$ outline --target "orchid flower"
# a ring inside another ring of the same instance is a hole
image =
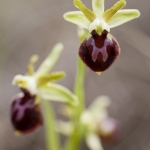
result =
[[[89,34],[91,34],[91,37],[88,35],[82,43],[79,49],[79,55],[85,64],[92,70],[99,73],[107,69],[113,63],[120,53],[120,48],[118,43],[114,37],[110,34],[110,29],[116,27],[134,19],[139,17],[140,16],[140,12],[138,10],[134,9],[121,9],[126,6],[126,2],[125,0],[121,0],[119,1],[110,8],[108,10],[104,11],[104,0],[92,0],[92,5],[93,11],[92,11],[85,6],[80,0],[74,0],[74,5],[81,11],[74,11],[68,12],[64,14],[64,19],[79,26],[84,28],[89,31]]]
[[[41,112],[40,105],[43,100],[49,100],[61,102],[70,105],[74,107],[78,105],[78,99],[76,95],[75,95],[69,90],[63,86],[55,83],[53,83],[65,77],[65,73],[63,72],[57,72],[49,73],[55,64],[59,57],[63,49],[63,45],[59,42],[52,50],[51,52],[43,62],[40,66],[36,72],[34,72],[34,63],[38,60],[38,56],[37,55],[33,55],[30,60],[28,67],[28,73],[25,75],[16,75],[13,80],[11,84],[16,85],[20,88],[21,92],[12,99],[11,112],[11,119],[14,127],[17,132],[24,133],[29,133],[36,129],[38,127],[42,125],[43,121],[42,115]]]

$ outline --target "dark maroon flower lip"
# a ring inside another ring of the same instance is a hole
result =
[[[43,119],[41,113],[40,104],[35,104],[35,100],[36,96],[32,96],[27,92],[25,93],[19,94],[14,97],[12,101],[11,108],[11,120],[13,125],[15,129],[16,130],[24,134],[30,133],[35,130],[35,129],[43,124]]]
[[[114,37],[110,35],[107,31],[104,31],[100,37],[94,30],[91,34],[92,35],[89,39],[85,39],[81,44],[79,50],[79,55],[82,60],[89,68],[95,72],[100,72],[104,71],[110,67],[112,63],[116,60],[120,53],[120,48],[118,43]]]

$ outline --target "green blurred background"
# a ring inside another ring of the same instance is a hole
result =
[[[36,68],[47,55],[56,42],[61,42],[64,44],[65,48],[59,60],[54,69],[59,71],[63,70],[67,72],[67,77],[63,80],[60,83],[73,90],[73,85],[76,68],[76,62],[78,50],[78,40],[76,30],[76,26],[65,21],[62,16],[66,11],[77,10],[73,5],[73,0],[17,0],[0,0],[0,86],[0,121],[0,150],[45,150],[43,126],[30,135],[15,137],[13,129],[9,118],[11,97],[18,93],[19,91],[16,87],[12,87],[11,84],[13,77],[17,74],[24,74],[26,71],[26,67],[29,59],[32,54],[40,54],[40,59],[36,65]],[[100,95],[108,95],[112,100],[112,104],[109,110],[109,114],[120,121],[122,126],[123,134],[121,141],[115,145],[111,146],[107,146],[105,150],[150,150],[150,104],[150,34],[149,26],[150,22],[150,0],[127,0],[127,9],[134,8],[139,9],[141,13],[141,17],[131,22],[110,30],[111,32],[116,38],[120,44],[121,48],[121,54],[117,61],[113,64],[111,68],[106,71],[100,76],[94,73],[87,68],[85,87],[86,93],[86,102],[87,106],[91,103],[93,99]],[[117,0],[105,0],[106,9],[112,6]],[[83,0],[84,3],[91,8],[91,0]],[[82,150],[87,150],[86,146],[83,143]],[[58,112],[58,104],[54,104]]]

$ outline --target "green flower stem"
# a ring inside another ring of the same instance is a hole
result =
[[[75,129],[72,135],[67,142],[65,146],[65,150],[77,150],[81,141],[82,141],[84,134],[84,129],[82,125],[81,125],[79,120],[80,118],[80,116],[83,111],[85,107],[84,98],[84,86],[85,70],[85,66],[81,60],[82,59],[78,58],[78,65],[76,77],[75,82],[75,86],[74,91],[77,96],[78,96],[79,102],[79,106],[76,108],[74,108],[74,112],[75,116],[74,116],[73,120],[75,127]]]
[[[59,139],[58,135],[55,129],[56,129],[55,120],[54,112],[51,105],[49,101],[43,100],[44,112],[45,128],[46,142],[47,146],[47,150],[60,150],[60,146]]]
[[[75,128],[75,129],[72,135],[67,142],[65,146],[65,150],[77,150],[81,141],[82,141],[84,134],[84,130],[85,132],[83,125],[80,124],[80,116],[84,110],[85,109],[85,105],[84,88],[85,72],[85,66],[81,59],[78,57],[77,67],[77,71],[75,81],[74,92],[76,96],[77,94],[79,101],[79,106],[76,108],[74,108],[74,117],[72,121],[74,122]],[[82,42],[85,37],[86,33],[86,31],[82,29],[79,29],[78,32],[80,43]]]
[[[84,89],[85,73],[85,65],[79,57],[78,56],[77,64],[77,68],[75,81],[74,86],[75,84],[74,88],[74,92],[77,97],[78,95],[79,103],[78,109],[75,108],[76,120],[78,124],[79,118],[81,114],[85,108],[85,93]],[[87,31],[82,28],[78,28],[78,30],[79,42],[81,43],[84,39],[87,33]]]
[[[74,131],[72,136],[70,137],[69,138],[65,146],[64,150],[78,150],[79,149],[79,145],[83,139],[85,131],[85,127],[84,129],[83,125],[78,124],[77,123],[76,128]]]
[[[84,85],[85,71],[85,66],[80,58],[78,56],[78,65],[76,77],[75,82],[74,92],[76,96],[77,95],[79,100],[79,104],[78,109],[79,114],[84,110],[85,106],[84,101],[85,97],[84,92]]]
[[[85,66],[81,59],[78,57],[77,62],[77,68],[75,81],[74,86],[75,84],[74,89],[74,93],[77,95],[80,102],[81,104],[81,100],[83,105],[84,99],[84,87],[85,71]],[[86,31],[84,29],[80,28],[78,30],[79,41],[80,43],[84,40],[86,33]]]

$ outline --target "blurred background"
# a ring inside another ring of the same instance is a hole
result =
[[[0,96],[0,150],[45,150],[44,136],[43,127],[38,129],[33,133],[29,135],[16,137],[10,122],[10,98],[19,92],[18,87],[12,87],[11,83],[13,78],[17,74],[24,74],[26,71],[26,67],[29,59],[32,54],[40,54],[40,59],[36,65],[36,68],[47,55],[56,42],[61,42],[64,44],[65,48],[58,62],[53,70],[59,71],[64,70],[68,76],[60,82],[60,83],[72,90],[73,86],[76,69],[76,62],[78,50],[78,40],[76,30],[76,26],[65,21],[62,16],[67,11],[77,10],[73,5],[73,0],[31,0],[0,0]],[[106,147],[105,150],[150,150],[150,67],[150,31],[149,27],[150,21],[150,0],[127,0],[127,9],[134,8],[139,9],[141,13],[141,17],[133,21],[113,29],[111,29],[111,32],[119,42],[121,47],[121,54],[117,61],[113,64],[111,68],[106,71],[99,76],[87,68],[86,81],[85,80],[86,100],[86,105],[89,106],[93,99],[100,95],[108,95],[112,100],[112,104],[109,110],[109,115],[119,120],[121,123],[123,131],[123,135],[121,141],[115,145]],[[111,7],[117,0],[106,0],[105,9]],[[91,9],[91,0],[83,0],[84,3]],[[82,149],[87,150],[86,146],[83,145]],[[58,108],[57,103],[54,107]]]

